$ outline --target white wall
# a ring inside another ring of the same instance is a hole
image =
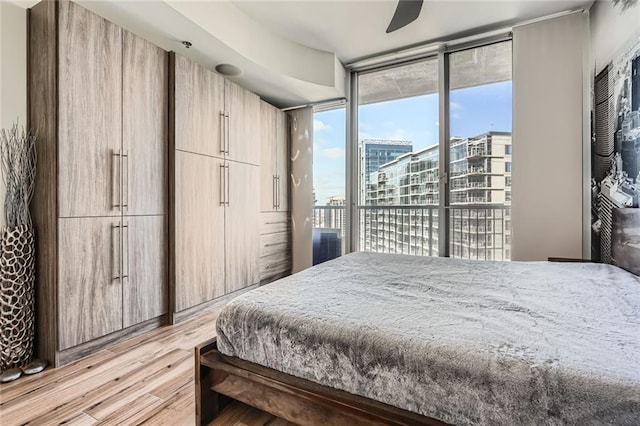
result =
[[[5,1],[0,1],[0,128],[10,128],[13,122],[19,120],[20,124],[27,125],[27,93],[26,89],[27,67],[26,53],[27,49],[26,36],[26,9]],[[0,178],[0,210],[3,206],[5,190],[4,182]],[[4,214],[0,214],[0,226],[4,226]]]
[[[549,257],[582,258],[584,230],[589,224],[588,219],[583,218],[585,199],[585,175],[591,173],[583,167],[589,160],[584,146],[588,141],[588,111],[585,107],[585,90],[589,84],[588,55],[588,15],[580,12],[517,27],[513,30],[513,103],[514,107],[513,126],[513,188],[512,211],[513,239],[512,260],[545,260]]]
[[[592,53],[593,57],[593,68],[597,74],[613,59],[613,55],[616,54],[623,45],[630,40],[634,33],[640,31],[640,3],[623,12],[620,7],[614,7],[613,3],[609,1],[595,1],[590,11]]]
[[[313,111],[311,107],[295,109],[290,112],[291,128],[290,150],[291,160],[290,184],[292,205],[291,206],[292,234],[292,274],[313,266],[313,242],[312,237],[313,215]]]

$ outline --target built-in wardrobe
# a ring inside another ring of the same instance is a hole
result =
[[[260,121],[260,100],[258,96],[225,79],[214,72],[181,55],[172,54],[173,127],[174,163],[173,189],[174,209],[174,270],[175,312],[179,313],[234,291],[259,283],[259,199],[261,130]]]
[[[172,171],[171,186],[175,220],[172,231],[172,252],[173,306],[177,321],[221,297],[268,281],[273,271],[283,273],[287,270],[286,257],[291,254],[288,245],[288,163],[286,115],[254,94],[182,55],[171,54],[172,125],[174,166]],[[265,240],[261,235],[272,230],[277,231],[279,240]],[[277,258],[277,269],[265,264],[279,251],[283,254]]]
[[[288,132],[285,114],[249,91],[181,55],[168,52],[73,3],[65,1],[43,1],[29,10],[29,126],[37,132],[38,163],[32,212],[36,237],[37,354],[59,366],[135,333],[187,318],[227,296],[290,273],[288,194]]]
[[[291,223],[289,203],[290,172],[289,129],[288,125],[287,114],[268,103],[261,101],[261,113],[262,129],[261,152],[260,221],[260,275],[261,283],[267,283],[289,274],[291,270]]]
[[[168,55],[162,49],[71,2],[47,2],[38,3],[29,13],[29,124],[37,133],[38,161],[34,199],[32,204],[37,246],[37,352],[57,365],[80,356],[93,348],[138,328],[151,327],[165,322],[168,311],[167,271],[168,205],[167,171],[168,147]]]

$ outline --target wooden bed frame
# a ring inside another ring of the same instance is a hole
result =
[[[361,425],[421,425],[438,426],[446,424],[438,420],[426,417],[369,399],[324,386],[233,357],[226,356],[217,351],[216,338],[195,348],[195,377],[196,425],[208,425],[232,401],[237,400],[281,418],[300,425],[324,425],[328,426]]]

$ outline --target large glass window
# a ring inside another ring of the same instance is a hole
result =
[[[449,57],[450,100],[449,104],[450,154],[449,186],[450,192],[449,224],[450,228],[449,247],[450,256],[483,260],[508,260],[510,251],[511,158],[512,138],[512,62],[511,41],[488,45],[453,53]]]
[[[358,153],[360,250],[421,255],[438,255],[438,167],[439,109],[438,98],[438,59],[427,59],[399,66],[392,67],[360,75],[358,85],[359,100],[358,119]]]
[[[511,231],[510,218],[511,189],[512,117],[511,40],[446,54],[448,90],[449,100],[448,109],[442,113],[448,124],[449,141],[441,140],[440,121],[441,113],[439,100],[441,72],[436,57],[358,74],[358,127],[357,202],[359,250],[435,256],[448,254],[453,257],[487,260],[508,260],[510,256]],[[448,176],[448,194],[439,194],[441,176]],[[443,149],[450,154],[448,162],[441,165],[439,152]]]
[[[313,217],[313,259],[316,264],[341,256],[344,252],[344,239],[346,227],[345,202],[345,107],[334,109],[314,112],[313,151],[314,212]]]

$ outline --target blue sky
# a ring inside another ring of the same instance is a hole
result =
[[[359,140],[367,138],[408,140],[413,142],[414,151],[433,145],[438,143],[438,96],[434,94],[366,105],[359,108]],[[490,131],[512,131],[512,85],[509,81],[451,91],[450,98],[451,113],[450,118],[451,136],[471,137]],[[313,172],[314,186],[318,205],[324,205],[329,196],[344,195],[345,175],[345,109],[316,113],[314,117],[314,157]]]

